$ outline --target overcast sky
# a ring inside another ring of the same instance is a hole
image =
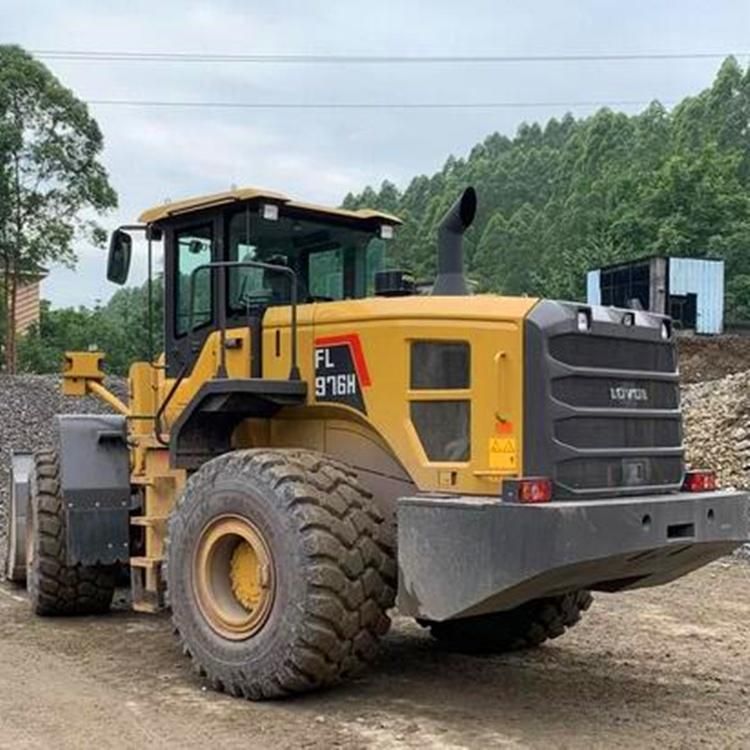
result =
[[[421,2],[402,0],[206,0],[103,2],[99,0],[0,0],[0,43],[17,43],[31,50],[74,50],[252,54],[479,55],[533,55],[659,52],[749,52],[750,0],[535,0],[432,0]],[[108,228],[134,221],[141,209],[171,199],[225,189],[234,184],[270,187],[310,201],[338,204],[348,191],[390,179],[403,188],[413,175],[437,171],[449,154],[462,155],[493,130],[512,135],[522,121],[542,121],[565,114],[566,106],[493,110],[253,110],[137,108],[91,105],[105,136],[104,160],[120,199],[120,209],[102,220]],[[326,102],[416,102],[660,100],[669,104],[710,84],[719,62],[715,60],[433,65],[335,65],[45,61],[56,75],[83,99],[125,99],[307,103]],[[95,299],[106,300],[116,289],[104,279],[103,251],[80,245],[77,271],[54,268],[42,291],[56,306],[92,304]],[[137,260],[132,281],[143,279],[143,257]],[[575,115],[591,113],[592,107],[574,107]]]

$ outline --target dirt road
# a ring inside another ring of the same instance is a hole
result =
[[[204,690],[174,646],[168,619],[119,612],[107,617],[53,621],[32,618],[21,592],[0,583],[0,748],[15,748],[162,748],[407,748],[750,747],[750,563],[732,561],[717,563],[669,587],[617,596],[600,595],[582,623],[565,637],[532,653],[484,658],[442,654],[419,627],[404,619],[396,622],[377,667],[357,681],[328,692],[286,702],[252,704]]]

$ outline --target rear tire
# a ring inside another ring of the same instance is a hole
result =
[[[97,566],[69,565],[67,561],[65,513],[61,494],[59,460],[56,450],[43,450],[35,454],[35,465],[31,474],[29,513],[27,520],[27,585],[33,612],[42,616],[100,614],[107,612],[111,605],[115,587],[115,566]]]
[[[395,562],[387,527],[378,508],[347,467],[320,454],[303,450],[261,450],[238,450],[208,461],[190,478],[168,524],[167,583],[174,624],[184,651],[213,688],[255,700],[302,692],[335,683],[373,659],[380,638],[391,625],[386,612],[393,604],[395,592]]]
[[[591,593],[584,590],[563,595],[530,601],[511,610],[468,618],[428,623],[432,636],[448,649],[466,653],[496,653],[537,647],[547,640],[557,638],[580,621],[582,612],[589,608],[593,600]]]

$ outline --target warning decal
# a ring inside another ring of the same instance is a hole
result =
[[[489,439],[489,468],[504,471],[516,471],[518,462],[516,439],[513,437],[496,436]]]

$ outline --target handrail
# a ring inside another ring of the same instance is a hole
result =
[[[220,290],[218,295],[219,313],[220,352],[219,376],[223,378],[227,377],[226,366],[226,349],[225,345],[226,335],[225,268],[250,267],[259,268],[288,275],[291,280],[291,364],[289,380],[301,380],[298,364],[297,311],[298,297],[298,280],[296,272],[289,267],[255,261],[216,261],[197,266],[190,274],[189,296],[188,356],[165,399],[159,407],[154,418],[154,430],[157,441],[166,447],[169,443],[163,439],[161,432],[162,417],[188,370],[189,366],[189,354],[192,350],[194,326],[195,286],[195,275],[202,270],[220,269]]]

